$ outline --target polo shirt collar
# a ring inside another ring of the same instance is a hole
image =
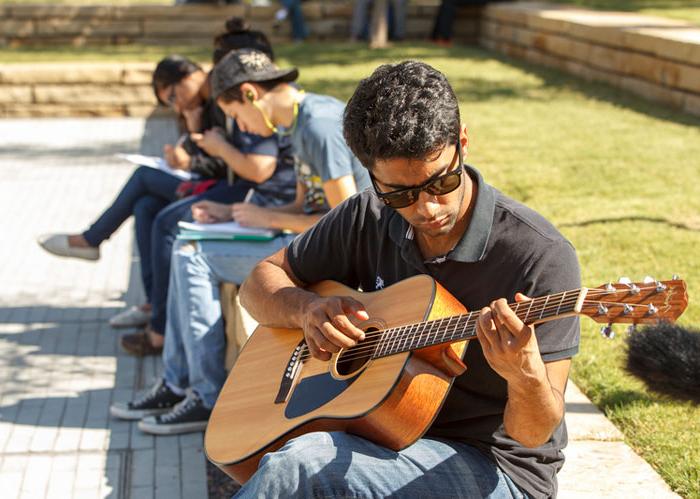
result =
[[[484,257],[494,218],[496,195],[494,188],[484,182],[483,178],[477,170],[469,165],[464,165],[470,177],[477,183],[477,197],[468,227],[461,239],[452,251],[447,255],[447,259],[468,263],[477,262]],[[421,270],[425,269],[417,246],[413,240],[413,233],[412,229],[406,220],[391,208],[383,207],[392,211],[388,234],[395,244],[400,247],[402,257],[408,262],[413,264]]]

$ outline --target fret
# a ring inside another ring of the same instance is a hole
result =
[[[541,311],[540,310],[539,318],[542,319],[547,306],[548,300],[549,302],[550,295],[548,295],[545,297],[545,301]]]
[[[397,352],[397,343],[401,340],[401,336],[405,330],[410,326],[406,325],[394,329],[393,332],[391,341],[389,343],[387,350],[387,355],[391,355]]]
[[[519,317],[518,315],[520,306],[524,302],[517,302],[515,307],[514,310],[515,315]]]
[[[528,318],[532,308],[532,306],[536,300],[534,299],[532,300],[530,300],[528,309],[526,313],[524,319],[523,317],[523,321],[526,325],[528,322]]]
[[[398,343],[399,352],[408,350],[406,346],[415,334],[415,330],[420,328],[419,323],[408,328],[403,334],[403,338],[400,339]]]
[[[567,292],[562,293],[562,297],[558,306],[557,307],[555,315],[559,315],[562,304],[563,304],[567,294]]]
[[[379,358],[383,356],[383,350],[385,349],[386,345],[386,338],[389,333],[390,330],[384,330],[380,336],[377,342],[377,345],[375,349],[375,354],[376,358]]]

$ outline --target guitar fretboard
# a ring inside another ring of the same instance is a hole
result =
[[[476,336],[476,326],[480,312],[475,311],[469,313],[387,329],[382,331],[377,341],[372,358],[379,358],[439,344],[470,339]],[[578,289],[537,298],[529,301],[509,304],[510,307],[525,324],[533,324],[555,319],[563,315],[567,315],[575,311],[576,305],[582,290]]]

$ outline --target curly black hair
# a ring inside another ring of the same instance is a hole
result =
[[[392,158],[404,158],[427,159],[437,154],[447,145],[458,142],[460,130],[460,118],[458,102],[453,90],[443,74],[425,63],[414,61],[405,61],[398,64],[379,66],[370,77],[361,81],[347,105],[344,114],[344,137],[352,151],[366,168],[372,168],[376,160],[384,160]]]

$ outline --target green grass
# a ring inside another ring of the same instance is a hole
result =
[[[574,4],[579,6],[602,10],[630,11],[688,21],[696,24],[700,24],[700,0],[548,0],[554,2]]]
[[[700,324],[700,308],[694,298],[700,293],[700,259],[696,257],[700,239],[700,120],[645,101],[608,86],[586,83],[558,72],[500,58],[482,50],[462,47],[445,49],[422,45],[399,45],[386,50],[368,51],[362,45],[340,44],[279,46],[280,64],[292,63],[301,66],[301,84],[308,90],[349,98],[359,79],[368,75],[379,63],[419,57],[446,73],[458,95],[463,119],[471,129],[469,162],[480,169],[489,183],[534,208],[555,223],[577,248],[585,285],[595,286],[624,275],[637,280],[649,275],[666,279],[676,272],[689,282],[690,306],[680,321],[687,325]],[[623,432],[627,442],[657,469],[670,486],[683,497],[700,499],[700,407],[670,400],[647,391],[642,384],[623,371],[624,342],[601,340],[596,323],[583,318],[581,353],[574,358],[572,378]],[[69,60],[69,54],[59,49],[39,52],[1,50],[0,57],[18,60]],[[120,60],[127,57],[126,51],[103,57],[97,52],[84,52],[79,58],[87,61],[94,54],[103,60]],[[147,54],[137,49],[138,60],[155,60],[170,50],[155,49]],[[201,60],[209,60],[206,48],[193,51]]]

